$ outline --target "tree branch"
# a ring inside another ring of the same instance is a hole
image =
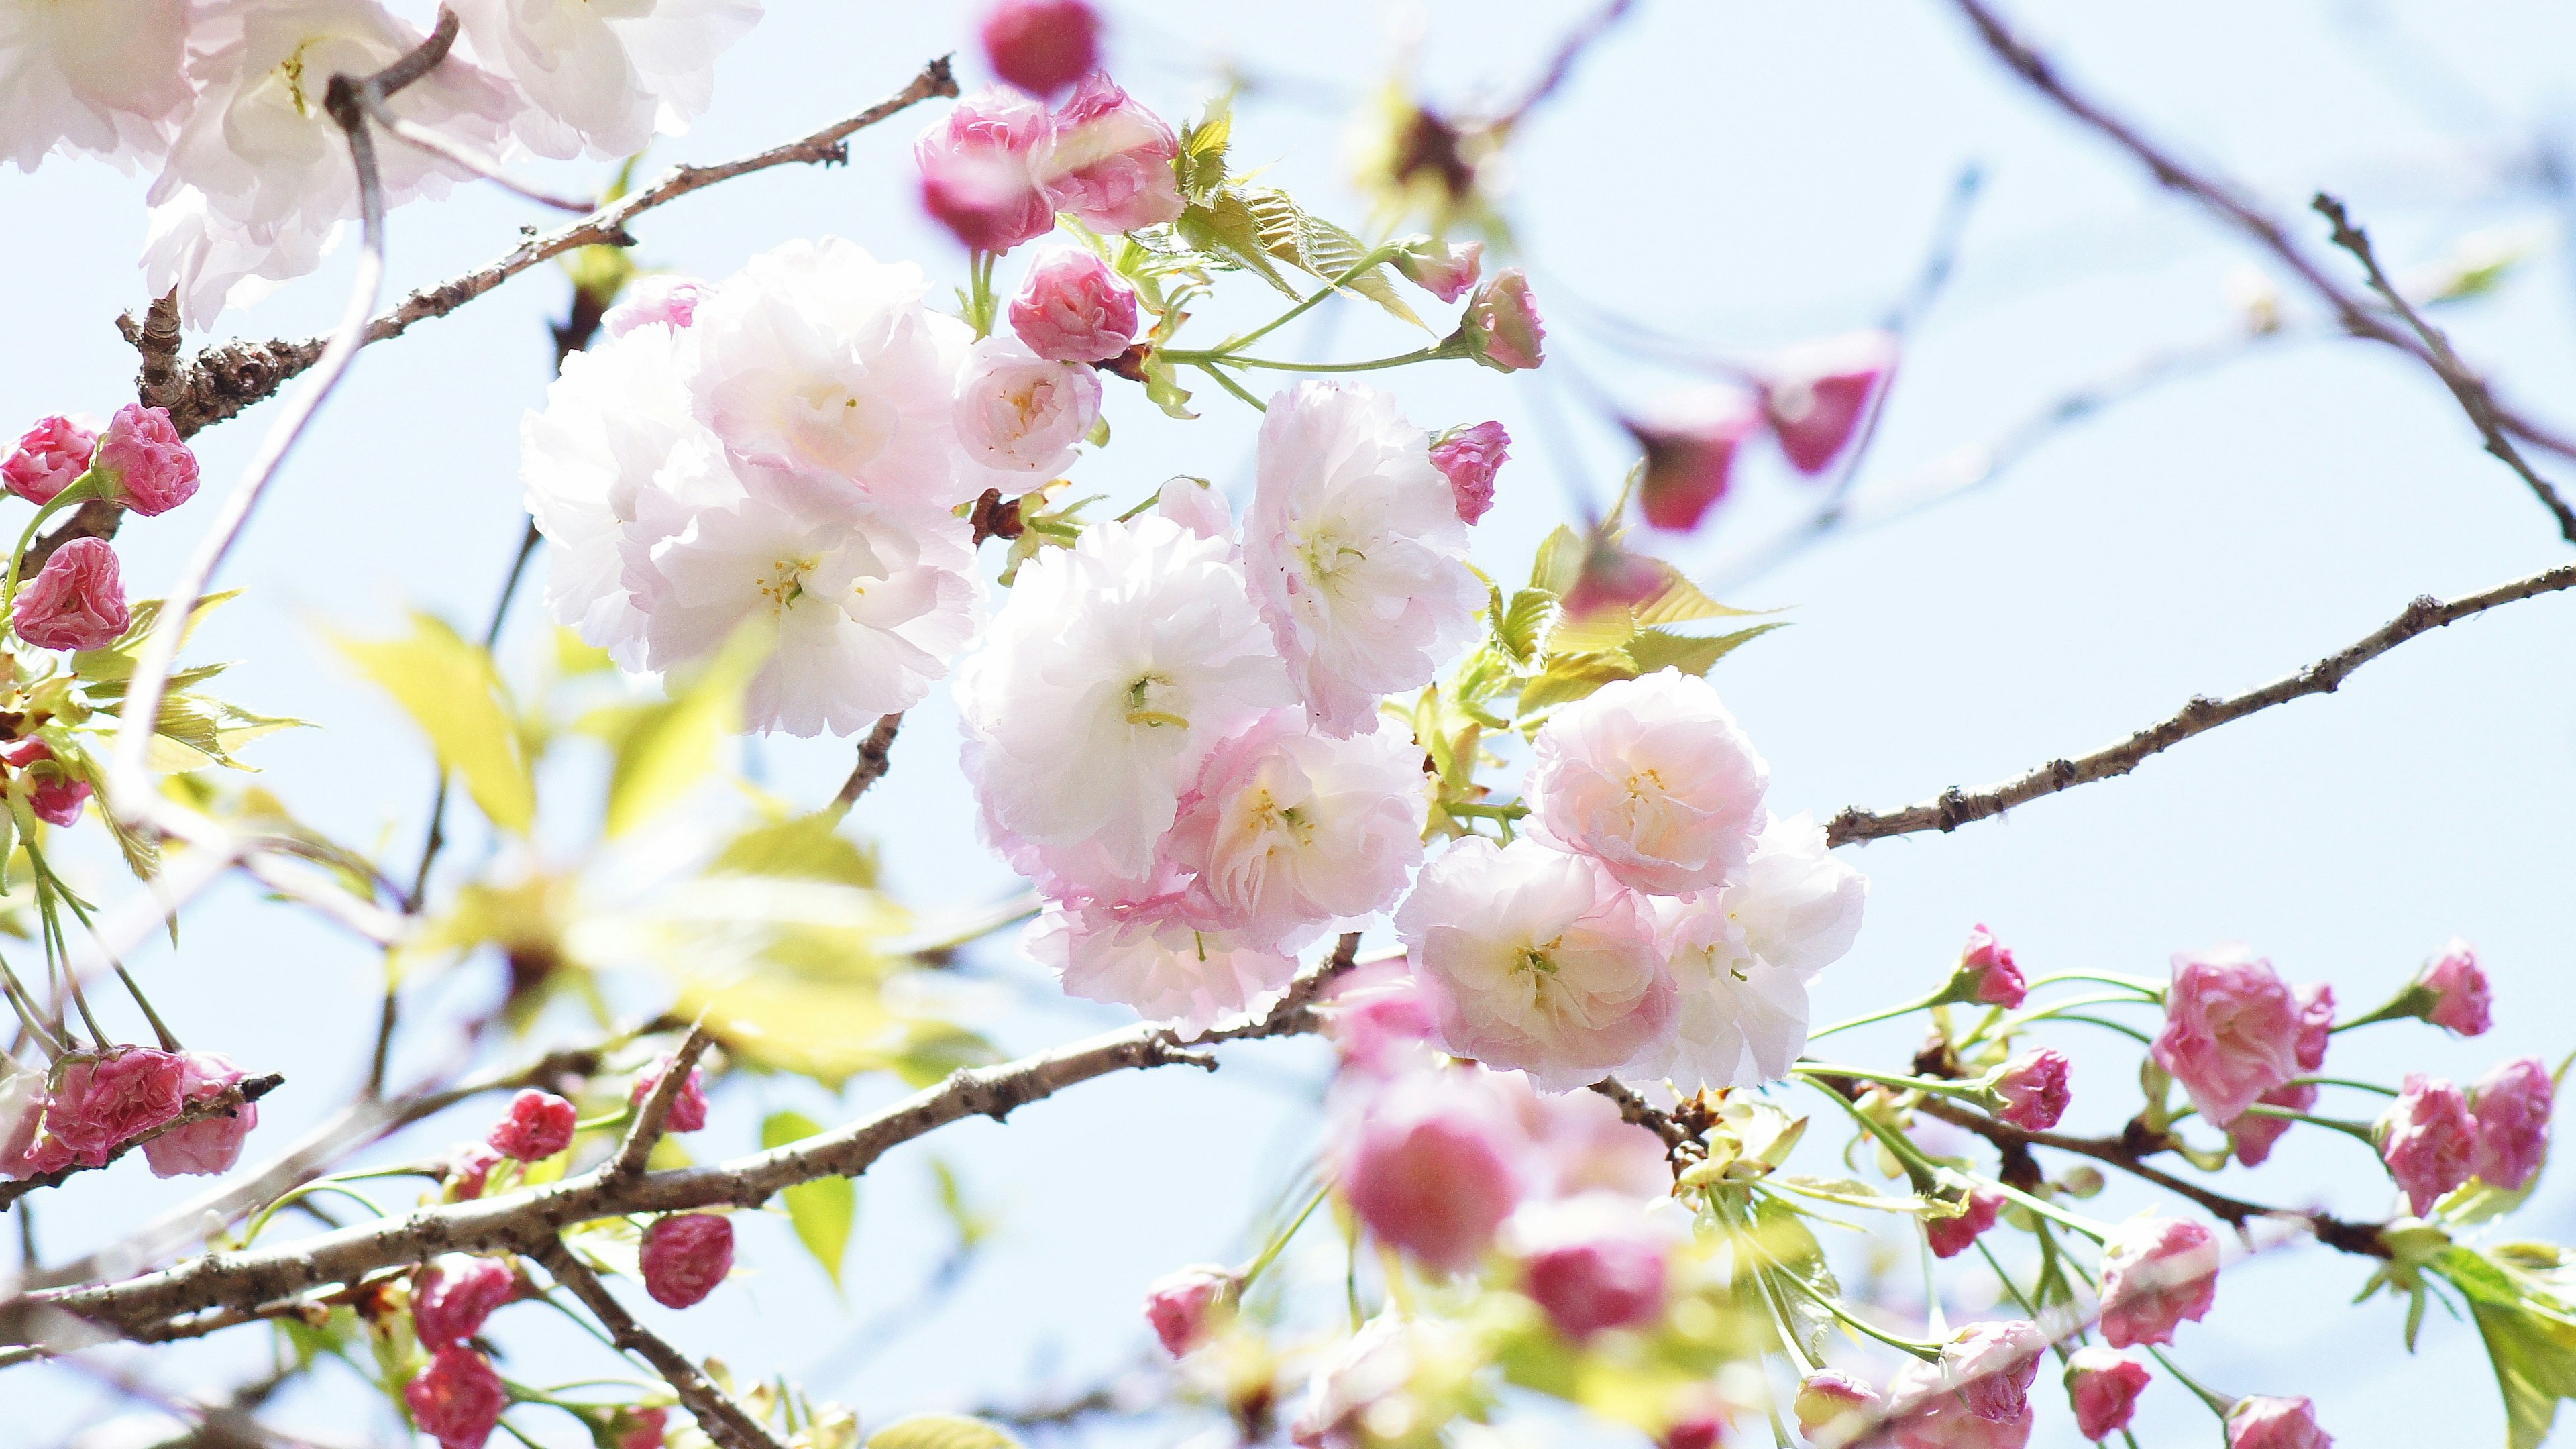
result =
[[[59,1186],[75,1175],[106,1166],[159,1137],[211,1118],[233,1116],[245,1105],[257,1102],[284,1083],[283,1075],[272,1073],[247,1078],[211,1097],[189,1104],[172,1120],[118,1144],[99,1164],[76,1164],[26,1178],[0,1182],[0,1208],[5,1208],[35,1190]]]
[[[640,1105],[619,1150],[606,1170],[613,1176],[631,1176],[642,1171],[653,1150],[663,1136],[671,1110],[685,1089],[690,1075],[711,1040],[701,1024],[696,1024],[663,1066],[653,1090]]]
[[[852,772],[836,794],[832,808],[844,815],[888,769],[890,749],[903,718],[900,712],[882,717],[857,748],[857,760]]]
[[[2334,692],[2355,669],[2415,636],[2514,601],[2576,587],[2576,563],[2535,573],[2449,602],[2420,596],[2392,621],[2356,643],[2301,670],[2253,690],[2226,699],[2196,698],[2175,715],[2138,731],[2117,744],[2075,759],[2057,759],[2016,779],[1968,793],[1955,786],[1933,799],[1885,812],[1852,807],[1838,814],[1828,826],[1828,843],[1838,845],[1930,830],[1946,832],[2075,785],[2123,776],[2147,758],[2206,730],[2307,695]]]
[[[557,1239],[533,1255],[592,1312],[620,1350],[637,1354],[668,1382],[710,1438],[725,1449],[782,1449],[777,1440],[728,1394],[672,1346],[636,1321],[584,1263]]]

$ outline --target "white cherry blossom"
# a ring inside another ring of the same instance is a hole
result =
[[[539,156],[617,159],[642,151],[657,133],[679,136],[712,99],[714,62],[762,17],[760,0],[453,0],[477,60],[513,83],[529,103],[514,128],[520,141]]]
[[[1148,1020],[1171,1021],[1192,1035],[1227,1017],[1243,1013],[1288,984],[1298,965],[1293,956],[1221,933],[1193,928],[1168,902],[1136,907],[1109,905],[1051,906],[1024,938],[1024,948],[1033,959],[1058,971],[1065,991],[1086,999],[1131,1006]]]
[[[1551,845],[1591,855],[1631,888],[1662,894],[1684,894],[1720,886],[1743,864],[1764,826],[1768,767],[1707,681],[1671,668],[1647,676],[1605,684],[1591,696],[1557,710],[1533,741],[1534,760],[1528,780],[1532,833]]]
[[[50,153],[99,157],[130,172],[138,162],[158,161],[194,93],[185,71],[191,0],[0,0],[0,156],[31,172]]]

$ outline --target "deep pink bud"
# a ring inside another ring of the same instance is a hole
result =
[[[517,1279],[510,1267],[498,1259],[449,1255],[422,1267],[415,1276],[411,1302],[416,1336],[425,1347],[436,1350],[474,1337],[492,1313],[516,1297]]]
[[[1668,394],[1626,425],[1643,451],[1645,468],[1637,493],[1641,512],[1648,524],[1671,532],[1694,529],[1729,490],[1732,465],[1742,444],[1759,430],[1760,416],[1751,396],[1735,388],[1709,386]]]
[[[2526,1186],[2544,1163],[2548,1148],[2555,1085],[2544,1064],[2535,1057],[2519,1057],[2496,1064],[2472,1086],[2470,1096],[2479,1129],[2475,1174],[2494,1187],[2513,1192]]]
[[[2025,1321],[1981,1321],[1960,1330],[1941,1349],[1942,1366],[1951,1384],[1971,1413],[1990,1422],[2003,1423],[2023,1418],[2028,1412],[2028,1393],[2050,1340],[2035,1322]]]
[[[1972,928],[1944,994],[1944,1000],[1979,1003],[2012,1009],[2020,1007],[2028,990],[2010,949],[2002,946],[1982,922]]]
[[[436,1349],[428,1365],[405,1386],[404,1399],[418,1428],[437,1439],[443,1449],[482,1449],[508,1403],[506,1387],[486,1359],[474,1350],[453,1344]]]
[[[2004,1121],[2025,1130],[2043,1131],[2056,1126],[2070,1102],[2069,1059],[2056,1048],[2044,1047],[2027,1051],[2005,1065],[1993,1086],[2004,1102],[1997,1115]]]
[[[180,1055],[153,1048],[118,1046],[97,1057],[65,1058],[46,1121],[49,1132],[84,1163],[98,1166],[115,1147],[178,1116],[186,1104],[187,1063]]]
[[[1946,1260],[1965,1252],[1982,1233],[1993,1227],[2006,1200],[2000,1193],[1986,1188],[1971,1189],[1964,1213],[1955,1218],[1925,1218],[1924,1226],[1929,1244],[1935,1256]]]
[[[921,174],[924,207],[970,248],[997,253],[1046,233],[1054,227],[1054,211],[1031,170],[1033,152],[1049,133],[1049,120],[1043,105],[1016,91],[995,86],[959,99],[945,118],[924,130],[914,148]]]
[[[1661,1318],[1668,1288],[1669,1248],[1629,1211],[1632,1221],[1623,1228],[1590,1221],[1571,1231],[1551,1233],[1528,1253],[1524,1265],[1523,1291],[1544,1310],[1561,1335],[1578,1343],[1608,1329],[1646,1327]]]
[[[1500,422],[1490,420],[1440,433],[1430,446],[1430,461],[1449,480],[1459,517],[1470,525],[1477,524],[1493,505],[1495,475],[1508,458],[1509,435]]]
[[[1048,252],[1032,268],[1007,313],[1014,332],[1039,357],[1068,362],[1101,362],[1117,357],[1129,348],[1138,327],[1138,298],[1132,286],[1089,250],[1066,248]]]
[[[100,439],[94,467],[104,496],[146,516],[162,514],[187,502],[198,489],[198,462],[171,422],[165,408],[127,404],[118,410]]]
[[[13,605],[12,622],[20,637],[40,649],[91,650],[116,642],[131,621],[116,555],[106,539],[78,537],[57,548],[33,580],[24,582]]]
[[[2151,1374],[2142,1364],[2108,1349],[2093,1345],[2076,1351],[2070,1358],[2064,1378],[2083,1438],[2099,1442],[2129,1425],[2137,1398],[2151,1381]]]
[[[2403,1079],[2401,1094],[2376,1126],[2381,1155],[2392,1178],[2406,1194],[2412,1212],[2422,1217],[2437,1200],[2466,1182],[2476,1169],[2479,1151],[2479,1132],[2465,1095],[2452,1081],[2412,1072]]]
[[[1081,79],[1097,66],[1100,20],[1087,0],[998,0],[987,9],[978,32],[994,73],[1006,82],[1038,95],[1049,95]]]
[[[2239,1161],[2248,1166],[2258,1165],[2265,1161],[2276,1142],[2295,1124],[2289,1120],[2249,1112],[2238,1117],[2227,1129],[2233,1150]],[[2312,1109],[2318,1098],[2318,1088],[2312,1084],[2280,1086],[2264,1093],[2258,1100],[2261,1104],[2304,1113]]]
[[[0,463],[0,481],[12,493],[39,505],[49,502],[89,467],[97,444],[97,431],[70,416],[47,416],[28,430]]]
[[[2462,1037],[2475,1037],[2489,1030],[2491,1015],[2491,993],[2489,983],[2470,944],[2455,936],[2418,976],[2417,983],[2434,997],[2423,1013],[2425,1019]]]
[[[1802,1436],[1812,1441],[1838,1443],[1848,1436],[1848,1431],[1834,1431],[1837,1425],[1847,1425],[1855,1429],[1877,1416],[1881,1406],[1880,1394],[1864,1383],[1828,1369],[1810,1374],[1801,1382],[1792,1406]]]
[[[1772,429],[1796,470],[1811,475],[1820,472],[1852,441],[1874,394],[1895,363],[1897,344],[1889,332],[1869,331],[1807,345],[1777,358],[1764,382],[1764,404]]]
[[[474,1200],[482,1195],[491,1169],[504,1160],[503,1156],[484,1143],[459,1143],[451,1150],[446,1163],[447,1194],[455,1201]]]
[[[2104,1246],[2100,1324],[2105,1341],[2114,1348],[2171,1343],[2175,1326],[2183,1320],[2199,1321],[2213,1304],[2220,1255],[2209,1229],[2193,1221],[2149,1216],[2132,1219],[2115,1227]]]
[[[1517,1143],[1511,1127],[1486,1097],[1463,1090],[1444,1076],[1412,1079],[1389,1092],[1361,1124],[1342,1176],[1348,1201],[1377,1236],[1435,1268],[1458,1272],[1474,1265],[1518,1202],[1521,1186],[1511,1155]]]
[[[228,1115],[213,1115],[147,1140],[142,1149],[152,1172],[158,1177],[219,1174],[236,1166],[249,1133],[259,1124],[258,1104],[244,1102]],[[213,1098],[232,1088],[246,1074],[225,1055],[207,1052],[183,1053],[181,1090],[185,1102],[191,1105]]]
[[[2227,1127],[2264,1093],[2287,1083],[2297,1073],[2303,1014],[2295,996],[2269,964],[2241,944],[2229,943],[2200,953],[2176,953],[2166,1000],[2167,1022],[2151,1048],[2155,1061],[2185,1089],[2203,1116],[2214,1126]]]
[[[2226,1419],[2227,1449],[2330,1449],[2333,1440],[2316,1422],[2312,1401],[2304,1397],[2290,1398],[2251,1396],[2239,1401]]]
[[[1668,1425],[1657,1441],[1657,1449],[1716,1449],[1724,1440],[1724,1421],[1712,1415],[1699,1415]]]
[[[659,1407],[623,1411],[613,1425],[612,1432],[617,1449],[665,1449],[667,1429],[667,1410]]]
[[[1505,372],[1538,368],[1543,361],[1545,331],[1523,270],[1508,267],[1476,289],[1461,320],[1461,332],[1471,356],[1485,366]]]
[[[42,820],[60,827],[75,824],[92,789],[88,782],[74,777],[57,762],[52,750],[40,739],[30,736],[0,742],[0,765],[28,772],[30,809]],[[34,768],[43,763],[47,768]]]
[[[693,1067],[671,1104],[664,1123],[667,1131],[684,1133],[698,1131],[707,1124],[709,1105],[703,1088],[703,1072]],[[670,1060],[666,1055],[639,1075],[630,1093],[630,1104],[638,1110],[659,1084]]]
[[[623,297],[603,315],[601,326],[611,337],[621,337],[641,326],[659,323],[677,330],[691,326],[696,311],[711,290],[710,285],[696,278],[665,273],[636,278],[625,290]]]
[[[573,1104],[559,1096],[533,1089],[523,1089],[514,1096],[507,1114],[491,1130],[486,1138],[492,1148],[506,1156],[533,1163],[566,1150],[574,1134],[578,1114]]]
[[[1145,1306],[1147,1317],[1163,1347],[1176,1359],[1185,1357],[1210,1339],[1217,1314],[1231,1301],[1238,1287],[1234,1276],[1218,1265],[1195,1265],[1167,1274],[1150,1284]]]
[[[1481,268],[1482,242],[1444,243],[1424,237],[1393,258],[1397,271],[1445,303],[1454,303],[1477,282]]]
[[[2335,992],[2329,983],[2314,983],[2297,989],[2295,996],[2299,1008],[2300,1024],[2295,1053],[2299,1069],[2304,1072],[2315,1072],[2323,1066],[2330,1043],[2336,1007]]]
[[[1071,95],[1051,116],[1051,129],[1032,157],[1033,170],[1054,210],[1071,213],[1098,232],[1123,233],[1174,220],[1185,210],[1173,162],[1178,152],[1177,138],[1164,122],[1100,71],[1085,76]]]
[[[730,1272],[734,1254],[734,1231],[728,1218],[706,1212],[663,1216],[646,1229],[641,1246],[641,1266],[647,1292],[657,1302],[672,1309],[686,1309],[705,1299]]]

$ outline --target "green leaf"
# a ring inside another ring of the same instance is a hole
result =
[[[1938,1211],[1935,1206],[1916,1196],[1895,1197],[1884,1194],[1868,1184],[1854,1179],[1824,1179],[1794,1174],[1775,1174],[1764,1179],[1764,1186],[1788,1191],[1804,1197],[1856,1208],[1913,1215],[1950,1216],[1955,1214]]]
[[[1198,121],[1183,127],[1175,160],[1179,188],[1185,197],[1202,202],[1224,184],[1231,127],[1230,97],[1221,96],[1211,100]]]
[[[986,1421],[961,1416],[928,1414],[904,1418],[878,1431],[867,1440],[867,1449],[1017,1449],[1019,1440]]]
[[[442,767],[460,774],[478,807],[499,827],[524,836],[533,824],[536,803],[532,777],[513,709],[489,653],[432,615],[415,611],[410,636],[387,640],[363,640],[340,636],[334,642],[368,678],[392,695],[427,737]]]
[[[1749,616],[1758,612],[1726,606],[1709,597],[1680,570],[1666,561],[1638,555],[1661,575],[1664,582],[1657,592],[1633,606],[1634,622],[1640,628],[1709,618]]]
[[[724,741],[740,728],[742,691],[770,653],[771,639],[758,625],[741,629],[695,678],[675,689],[670,699],[639,712],[617,747],[607,801],[606,832],[611,838],[621,836],[683,798],[719,766]]]
[[[1637,671],[1623,653],[1581,653],[1549,656],[1545,669],[1522,688],[1517,712],[1524,721],[1543,709],[1585,698],[1605,684],[1635,677]]]
[[[871,852],[838,832],[838,822],[830,812],[818,812],[779,822],[749,827],[728,842],[709,866],[709,874],[731,874],[829,882],[871,889],[877,884],[877,863]]]
[[[1670,667],[1691,675],[1702,675],[1720,658],[1742,644],[1766,632],[1785,626],[1783,622],[1772,622],[1717,636],[1688,636],[1651,628],[1639,631],[1625,647],[1639,674],[1649,674]]]
[[[1580,578],[1589,547],[1584,537],[1570,526],[1561,524],[1545,538],[1536,553],[1530,583],[1532,588],[1545,591],[1561,599],[1571,591]]]
[[[1497,643],[1515,662],[1525,664],[1533,659],[1557,612],[1558,596],[1543,589],[1533,587],[1516,592],[1493,623]]]
[[[799,1240],[824,1268],[837,1289],[841,1283],[841,1267],[852,1230],[857,1204],[856,1184],[846,1177],[829,1176],[787,1187],[781,1194]],[[791,1110],[769,1114],[760,1125],[762,1148],[773,1149],[822,1132],[821,1123]]]
[[[1365,259],[1371,249],[1349,232],[1302,209],[1285,192],[1270,188],[1245,188],[1242,198],[1257,221],[1260,246],[1271,255],[1327,282],[1339,279]],[[1429,330],[1396,290],[1389,267],[1381,263],[1341,283],[1341,289],[1362,295],[1399,319]]]
[[[977,1208],[967,1199],[961,1178],[945,1159],[934,1157],[931,1161],[939,1203],[957,1235],[961,1249],[972,1250],[991,1234],[993,1224],[990,1216]]]
[[[1188,205],[1174,224],[1176,234],[1223,265],[1251,270],[1293,299],[1301,296],[1277,269],[1263,243],[1260,220],[1239,190],[1224,187],[1212,195],[1205,203]]]

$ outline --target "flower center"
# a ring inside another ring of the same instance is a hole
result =
[[[768,573],[755,580],[755,588],[760,595],[769,601],[774,613],[782,614],[803,597],[805,576],[822,561],[816,555],[802,558],[773,560]]]
[[[891,441],[899,422],[895,409],[881,398],[862,394],[842,378],[821,379],[786,399],[784,424],[792,446],[802,460],[844,474],[854,474],[878,457]]]
[[[1126,722],[1131,725],[1187,727],[1189,722],[1186,716],[1163,706],[1179,703],[1172,680],[1162,673],[1149,672],[1132,681],[1126,689],[1127,701]]]

